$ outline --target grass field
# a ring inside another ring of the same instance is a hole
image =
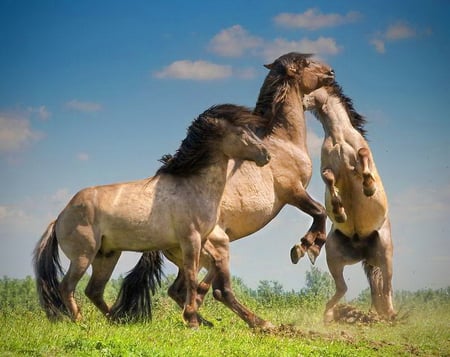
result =
[[[240,298],[257,313],[278,326],[274,331],[264,332],[251,329],[224,306],[208,297],[201,310],[204,317],[215,323],[213,328],[203,327],[197,330],[190,330],[183,325],[179,308],[164,294],[156,296],[153,322],[128,325],[117,325],[109,323],[90,303],[80,296],[84,317],[83,322],[75,324],[67,320],[54,323],[49,322],[37,306],[32,289],[33,283],[29,277],[26,287],[18,291],[4,286],[5,278],[0,286],[0,356],[247,356],[450,356],[450,289],[399,294],[396,300],[396,308],[400,310],[401,320],[394,323],[380,322],[369,324],[333,324],[325,326],[322,322],[323,298],[298,294],[273,295],[270,299],[262,299],[237,291]],[[359,306],[367,310],[368,306]]]

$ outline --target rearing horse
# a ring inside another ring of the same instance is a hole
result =
[[[74,298],[74,292],[77,284],[88,268],[92,265],[92,274],[85,291],[90,300],[106,315],[114,313],[103,300],[103,292],[122,251],[137,251],[141,252],[177,249],[181,252],[181,262],[187,287],[183,309],[183,317],[190,327],[198,327],[197,278],[201,248],[205,245],[206,239],[217,223],[220,203],[228,174],[228,162],[230,158],[253,161],[261,167],[269,162],[270,156],[264,144],[247,126],[257,126],[259,118],[253,114],[244,115],[239,111],[226,111],[227,105],[213,107],[203,113],[194,121],[176,154],[159,169],[154,177],[131,182],[86,188],[76,194],[43,235],[34,252],[34,264],[40,301],[49,318],[57,318],[61,313],[69,315],[75,321],[81,319],[81,312]],[[154,252],[149,274],[152,287],[160,280],[162,260],[155,257]],[[58,245],[70,261],[70,267],[60,283],[58,276],[61,270],[58,257]],[[219,273],[223,278],[217,288],[223,292],[230,283],[226,279],[229,275],[227,264],[222,264]],[[227,252],[212,239],[207,242],[208,251],[228,256]],[[258,325],[264,325],[266,321],[258,320]]]
[[[327,302],[324,317],[325,323],[334,320],[334,307],[344,295],[347,289],[343,274],[344,266],[362,261],[371,289],[372,305],[380,315],[391,320],[395,315],[392,300],[392,262],[393,248],[386,195],[369,146],[364,137],[364,118],[354,110],[351,100],[344,95],[340,86],[336,82],[333,85],[322,87],[305,96],[303,102],[306,110],[311,110],[322,124],[325,134],[321,156],[321,174],[326,186],[325,203],[328,215],[333,223],[325,245],[328,267],[336,285],[336,294]]]
[[[227,182],[221,204],[219,221],[207,240],[220,240],[225,244],[247,236],[261,229],[275,217],[286,204],[292,205],[313,217],[312,225],[297,247],[291,253],[292,259],[296,261],[307,252],[313,263],[326,239],[326,210],[320,203],[313,200],[306,190],[312,174],[312,165],[306,143],[306,126],[301,96],[334,80],[334,72],[329,66],[311,60],[309,55],[297,53],[289,53],[280,57],[271,64],[265,66],[269,71],[261,89],[253,113],[258,115],[261,127],[259,133],[271,154],[272,159],[267,166],[258,168],[245,162],[236,162],[228,168],[233,171],[233,175]],[[145,254],[142,259],[124,280],[122,288],[131,292],[129,296],[122,295],[119,305],[139,295],[145,298],[145,286],[139,283],[138,275],[143,277]],[[213,281],[213,294],[217,298],[232,307],[233,299],[232,294],[222,295],[214,286],[217,260],[211,267],[204,261],[209,270],[199,289],[199,304]],[[185,299],[186,289],[183,268],[179,273],[168,293],[181,307]],[[180,268],[180,252],[176,250],[167,250],[163,253]],[[231,307],[238,314],[252,327],[255,317]]]

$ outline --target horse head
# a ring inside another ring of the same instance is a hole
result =
[[[272,74],[278,77],[283,77],[291,82],[297,82],[303,95],[306,94],[324,85],[328,85],[334,81],[334,70],[326,64],[316,61],[311,60],[312,54],[303,54],[295,52],[291,52],[281,56],[272,63],[264,66],[270,70]]]

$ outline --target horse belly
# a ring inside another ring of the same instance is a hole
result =
[[[273,179],[271,173],[262,169],[247,172],[241,168],[241,174],[236,173],[228,182],[221,203],[219,220],[218,224],[228,235],[231,241],[248,235],[257,231],[266,225],[281,210],[282,206],[275,193],[273,185]]]
[[[346,199],[342,198],[343,205],[347,216],[346,222],[340,223],[333,221],[334,226],[347,236],[351,237],[356,234],[361,237],[365,237],[368,236],[375,231],[381,228],[387,217],[388,212],[386,198],[382,189],[370,197],[365,196],[362,191],[356,190],[350,195]],[[328,214],[332,218],[332,210],[329,198],[326,205]]]

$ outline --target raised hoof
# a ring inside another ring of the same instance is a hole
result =
[[[297,264],[300,259],[305,255],[305,251],[303,247],[301,245],[297,244],[291,249],[290,253],[291,261],[293,264]]]
[[[368,197],[370,197],[374,195],[376,191],[376,187],[374,178],[372,174],[364,174],[363,177],[363,193]]]
[[[311,245],[307,250],[307,254],[312,264],[314,265],[316,260],[320,253],[320,249],[315,245]]]
[[[363,192],[365,196],[370,197],[374,195],[376,191],[376,187],[373,185],[369,185],[371,186],[363,186]]]
[[[343,223],[347,221],[347,216],[344,210],[342,209],[340,213],[334,213],[334,217],[336,222],[339,223]]]

